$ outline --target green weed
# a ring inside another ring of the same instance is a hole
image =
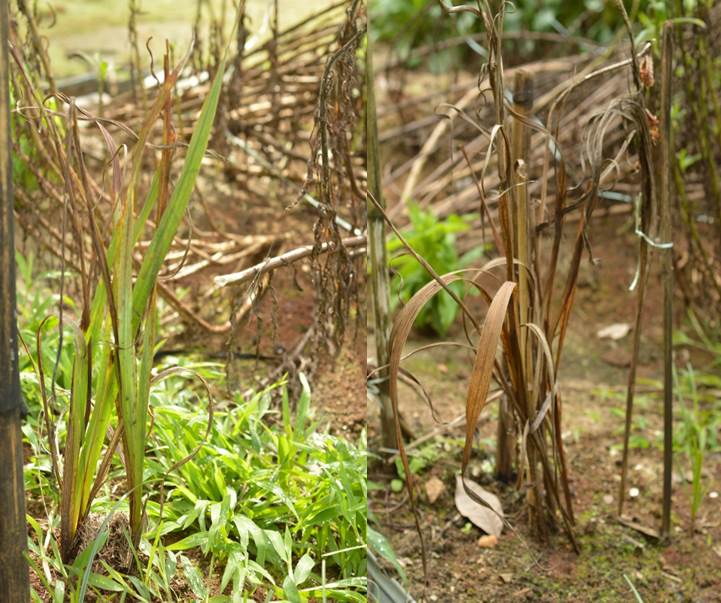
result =
[[[708,453],[719,449],[718,431],[721,426],[721,409],[716,398],[709,404],[704,404],[698,388],[696,373],[689,364],[686,369],[675,377],[677,397],[680,402],[680,412],[681,420],[675,434],[675,449],[685,454],[691,476],[691,519],[694,524],[704,496],[704,486],[702,480],[702,475],[705,459]]]
[[[166,502],[150,501],[146,510],[160,536],[187,534],[166,548],[172,552],[198,548],[215,563],[224,564],[221,588],[231,585],[234,594],[269,583],[289,601],[303,601],[311,592],[321,593],[321,565],[337,586],[325,588],[346,600],[358,600],[357,590],[364,587],[366,502],[364,437],[357,445],[316,430],[310,421],[310,392],[306,381],[293,418],[284,389],[281,417],[271,409],[271,390],[262,391],[246,401],[237,401],[230,411],[216,412],[206,440],[207,414],[191,401],[167,403],[178,392],[164,391],[165,404],[151,397],[155,419],[155,452],[148,460],[147,475],[165,476]],[[176,471],[169,471],[176,462],[200,447],[196,455]],[[278,427],[269,427],[268,419],[280,420]],[[173,381],[174,387],[182,389],[181,381]]]
[[[468,229],[470,224],[464,219],[455,215],[440,220],[430,212],[423,211],[417,204],[409,203],[408,208],[411,224],[403,234],[410,246],[428,262],[438,274],[442,274],[467,267],[482,255],[483,247],[476,247],[471,251],[460,256],[456,248],[456,235]],[[390,266],[394,273],[392,284],[392,302],[397,302],[399,298],[405,303],[424,286],[433,279],[423,267],[410,255],[402,253],[404,246],[396,236],[390,238],[387,245],[390,258]],[[431,300],[421,312],[415,322],[416,328],[429,328],[439,335],[445,335],[450,328],[460,309],[448,293],[442,292]],[[448,286],[462,299],[465,294],[465,288],[462,282],[456,282]]]

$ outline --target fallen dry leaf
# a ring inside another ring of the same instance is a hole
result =
[[[502,581],[507,584],[511,582],[513,575],[510,573],[501,573],[499,575]]]
[[[434,476],[425,482],[424,486],[427,497],[430,504],[434,504],[438,499],[446,490],[445,484],[437,477]]]
[[[469,479],[465,479],[466,485],[476,498],[484,502],[485,504],[478,502],[467,493],[464,487],[463,480],[459,474],[456,479],[455,504],[459,513],[468,519],[475,525],[488,534],[499,536],[503,528],[503,509],[498,497],[487,491],[477,483]]]
[[[482,548],[492,548],[496,546],[498,542],[497,535],[491,534],[489,535],[484,535],[479,538],[477,542],[478,546]]]
[[[597,333],[597,338],[604,339],[619,340],[625,337],[631,330],[633,326],[629,323],[615,323],[600,329]]]

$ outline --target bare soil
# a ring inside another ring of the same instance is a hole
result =
[[[310,260],[306,259],[274,271],[264,283],[253,306],[234,327],[231,333],[212,334],[186,318],[165,344],[164,348],[195,354],[227,363],[231,348],[235,356],[228,369],[228,386],[234,391],[244,391],[261,385],[266,377],[281,367],[313,325],[317,293]],[[226,287],[209,297],[205,295],[215,276],[240,270],[295,247],[313,243],[313,226],[318,216],[304,204],[296,204],[297,192],[289,187],[270,187],[270,196],[241,195],[233,189],[233,181],[226,182],[224,175],[219,174],[214,178],[204,177],[200,187],[203,201],[193,203],[193,223],[197,229],[211,231],[215,228],[240,236],[278,236],[278,242],[269,248],[266,254],[260,254],[237,265],[211,266],[182,280],[184,302],[196,313],[215,325],[224,323],[250,291],[250,284]],[[336,433],[358,435],[365,423],[365,327],[357,317],[356,307],[347,321],[347,333],[339,349],[332,345],[309,345],[295,366],[310,378],[313,408],[316,412],[316,419]],[[297,177],[302,179],[304,166],[296,165]]]

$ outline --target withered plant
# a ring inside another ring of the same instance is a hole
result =
[[[478,216],[484,231],[489,231],[499,256],[482,267],[438,275],[405,241],[389,215],[403,211],[397,207],[388,212],[373,198],[375,209],[381,212],[405,246],[427,270],[433,279],[396,314],[389,345],[389,390],[395,415],[396,435],[410,499],[415,511],[414,482],[402,440],[398,410],[398,385],[404,348],[417,315],[433,296],[446,290],[462,310],[466,341],[475,354],[466,397],[465,444],[460,468],[466,493],[481,505],[488,506],[468,486],[465,480],[478,420],[489,399],[490,381],[495,380],[503,394],[499,417],[499,441],[497,447],[498,476],[517,475],[517,486],[525,491],[530,532],[543,542],[560,526],[577,551],[573,505],[562,435],[562,400],[558,376],[582,260],[587,252],[592,261],[589,227],[594,212],[607,188],[611,188],[620,174],[622,162],[635,154],[640,165],[641,193],[637,202],[641,245],[640,284],[644,281],[648,240],[659,245],[655,151],[651,151],[659,135],[644,100],[638,62],[650,49],[630,47],[631,57],[606,65],[597,61],[585,65],[575,77],[542,96],[547,119],[544,126],[535,113],[532,74],[515,68],[513,87],[505,84],[502,51],[504,3],[485,0],[473,5],[446,7],[448,13],[470,12],[484,22],[488,59],[481,69],[476,95],[491,101],[491,124],[465,113],[465,106],[447,106],[470,125],[476,138],[460,151],[475,193]],[[572,93],[583,85],[630,66],[635,90],[612,101],[605,110],[586,115],[582,152],[570,162],[559,141],[564,133],[563,110]],[[475,314],[447,285],[459,281],[477,290],[488,306],[485,316]],[[574,225],[566,270],[560,270],[561,242],[569,225]],[[428,143],[419,156],[419,164],[428,157],[434,146]],[[417,181],[421,169],[412,165],[408,180]],[[444,163],[432,173],[445,178],[437,171],[452,164]],[[468,104],[472,97],[469,90],[462,102]],[[416,512],[416,523],[422,539],[420,523]],[[405,191],[414,190],[407,180]]]
[[[228,369],[231,374],[232,345],[248,322],[241,319],[249,314],[257,318],[256,343],[263,338],[275,339],[278,329],[277,294],[273,280],[278,270],[296,271],[298,261],[309,260],[314,296],[312,324],[290,349],[284,350],[282,362],[260,382],[266,385],[286,373],[293,375],[301,369],[309,377],[316,370],[317,360],[341,345],[348,325],[363,325],[363,310],[358,302],[364,279],[363,259],[365,252],[365,151],[362,137],[363,85],[362,54],[366,28],[364,3],[357,1],[338,3],[284,31],[273,31],[273,37],[263,48],[270,69],[260,70],[257,48],[235,64],[228,86],[240,87],[246,96],[255,95],[267,108],[262,120],[254,125],[244,120],[245,114],[237,109],[228,114],[226,136],[256,179],[269,180],[269,194],[276,198],[279,212],[304,210],[310,213],[311,223],[299,232],[289,232],[280,237],[296,245],[240,272],[215,277],[216,286],[244,290],[231,313]],[[262,320],[256,311],[263,296],[271,297],[270,325]],[[300,287],[296,272],[292,272],[295,286]],[[273,93],[282,79],[281,94]]]
[[[485,1],[478,8],[468,6],[452,8],[449,12],[469,11],[482,19],[487,33],[487,45],[490,55],[479,81],[479,93],[485,93],[484,86],[490,86],[494,109],[494,126],[489,131],[480,124],[474,125],[487,136],[488,143],[483,170],[477,181],[481,218],[491,220],[500,256],[479,269],[469,269],[443,275],[432,274],[434,280],[417,293],[396,316],[390,340],[390,394],[398,420],[398,379],[402,352],[416,317],[425,304],[438,293],[445,289],[462,308],[468,343],[476,351],[466,401],[466,434],[461,471],[464,478],[471,456],[473,437],[480,414],[486,403],[492,376],[497,381],[507,397],[507,428],[520,436],[517,472],[520,484],[527,488],[528,515],[532,533],[545,540],[559,521],[573,544],[577,546],[573,531],[574,519],[561,433],[561,399],[556,382],[559,360],[573,299],[578,265],[569,274],[557,309],[553,305],[555,262],[548,264],[544,274],[539,274],[539,251],[536,212],[531,211],[527,189],[529,131],[543,128],[530,118],[533,101],[531,79],[521,72],[517,74],[512,105],[507,105],[501,50],[503,6],[496,11]],[[559,218],[556,223],[556,237],[560,241],[563,224],[561,217],[567,193],[562,157],[557,156],[553,167],[546,164],[541,179],[555,182],[555,200]],[[486,317],[475,315],[447,286],[454,281],[463,281],[478,290],[488,304]],[[483,187],[483,177],[494,162],[499,181],[498,190],[492,193]],[[491,195],[498,204],[497,224],[485,211]],[[412,476],[397,425],[401,458],[408,476]],[[580,260],[584,230],[581,225],[576,246]],[[413,479],[407,479],[409,495],[413,501]],[[500,342],[503,354],[498,359],[495,352]],[[468,495],[483,504],[469,487]]]
[[[311,262],[317,302],[317,341],[332,341],[339,346],[344,336],[347,321],[352,305],[361,313],[359,264],[343,243],[343,230],[337,219],[338,214],[350,216],[352,234],[358,236],[364,233],[366,224],[364,182],[359,180],[358,171],[353,165],[354,156],[363,155],[364,147],[360,137],[364,78],[359,57],[366,31],[364,4],[359,0],[352,0],[346,10],[346,19],[336,38],[335,51],[326,61],[321,79],[305,188],[314,185],[318,202],[318,216],[313,231],[316,249]],[[327,241],[335,247],[336,253],[320,255],[321,245]],[[356,324],[365,323],[359,319]]]

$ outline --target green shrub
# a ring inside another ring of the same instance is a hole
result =
[[[456,234],[467,230],[469,225],[467,220],[454,214],[440,221],[430,212],[424,211],[414,203],[408,205],[411,226],[402,233],[410,246],[430,264],[438,274],[442,274],[467,267],[482,254],[482,248],[478,247],[459,257],[456,247]],[[400,298],[404,303],[433,278],[412,256],[404,252],[404,248],[398,237],[392,237],[387,244],[390,257],[390,266],[394,273],[392,283],[392,303],[396,304]],[[415,326],[420,329],[429,328],[439,335],[447,333],[456,318],[459,308],[448,293],[442,291],[426,305],[417,318]],[[465,290],[463,282],[456,282],[448,285],[459,297],[464,298]]]

